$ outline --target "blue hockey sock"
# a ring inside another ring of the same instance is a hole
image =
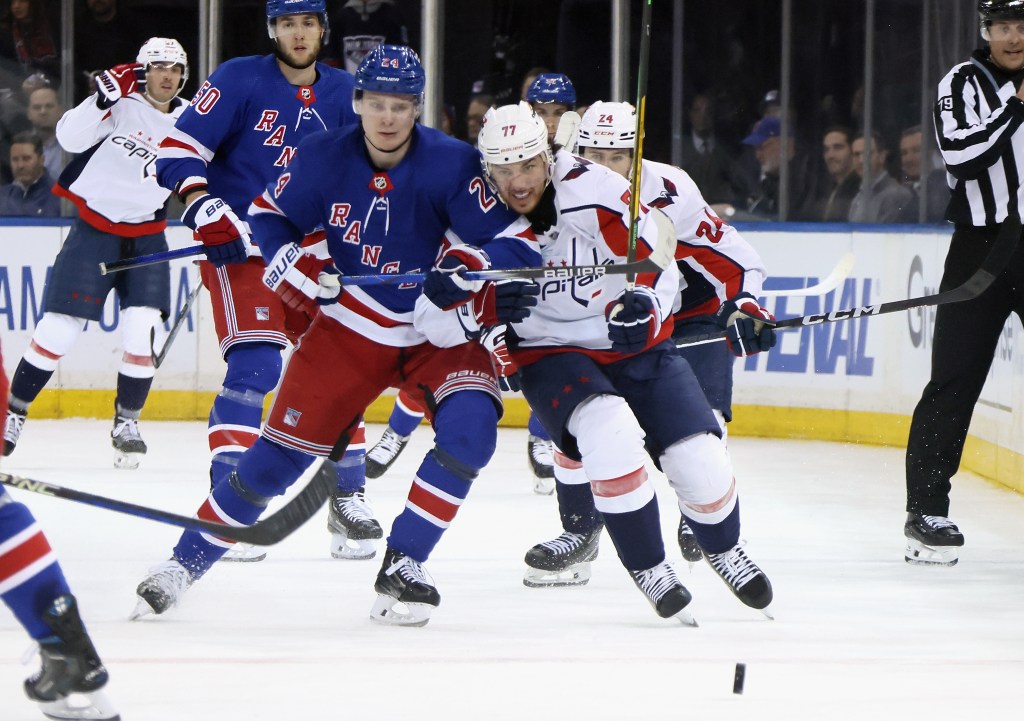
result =
[[[420,409],[413,409],[408,407],[402,400],[401,396],[397,396],[391,414],[388,421],[388,425],[400,436],[408,436],[413,433],[424,417],[424,412]]]
[[[544,440],[551,440],[550,436],[544,428],[535,414],[531,411],[528,422],[528,430],[530,434],[538,437]]]
[[[740,532],[740,518],[739,501],[737,497],[734,508],[722,521],[712,524],[701,523],[693,519],[692,513],[684,513],[688,526],[692,529],[699,544],[707,553],[712,554],[722,553],[729,550],[738,543]]]
[[[116,413],[124,417],[138,418],[144,406],[152,385],[153,377],[142,378],[129,376],[120,372],[117,377],[117,389],[115,403]]]
[[[343,494],[350,494],[360,490],[365,486],[366,477],[365,454],[365,445],[359,448],[346,450],[342,458],[337,464],[337,490]]]
[[[612,512],[606,509],[602,511],[604,522],[623,566],[628,570],[636,571],[649,569],[665,560],[665,553],[660,524],[660,517],[656,498],[652,498],[639,509],[621,513]]]
[[[29,362],[23,358],[19,363],[10,384],[10,404],[13,409],[25,411],[35,399],[53,375],[54,370],[45,370]]]
[[[58,562],[45,536],[27,507],[15,501],[0,488],[0,597],[32,638],[39,640],[53,634],[42,619],[43,613],[56,597],[71,592]]]

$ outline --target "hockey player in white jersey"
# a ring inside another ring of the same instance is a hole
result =
[[[51,377],[62,357],[71,349],[87,321],[99,321],[109,291],[117,290],[120,300],[123,353],[117,379],[114,422],[111,434],[117,468],[135,469],[148,449],[138,430],[138,420],[156,372],[151,357],[151,329],[170,314],[170,273],[165,265],[147,266],[105,276],[99,272],[99,263],[167,250],[165,204],[170,192],[157,184],[155,177],[156,149],[185,107],[177,96],[188,77],[188,60],[180,44],[172,38],[150,38],[140,49],[136,63],[118,65],[96,76],[97,92],[63,115],[56,127],[57,139],[65,150],[78,154],[63,171],[52,192],[71,201],[78,214],[55,261],[43,303],[44,315],[36,326],[31,342],[13,376],[4,433],[4,456],[12,454],[18,441],[30,406]]]
[[[766,272],[761,258],[736,230],[715,217],[690,177],[678,167],[643,159],[640,189],[641,204],[661,209],[673,221],[677,240],[675,255],[682,281],[674,307],[675,337],[704,334],[726,324],[738,307],[756,317],[770,318],[768,312],[756,304]],[[556,458],[556,486],[564,532],[556,538],[533,547],[526,555],[528,570],[523,582],[528,586],[582,585],[590,579],[590,562],[596,555],[602,526],[585,472],[580,465],[561,455]],[[743,320],[744,331],[727,344],[705,344],[680,348],[679,353],[690,364],[721,426],[723,443],[727,434],[726,425],[731,419],[732,374],[735,357],[766,350],[774,344],[774,331],[768,326],[755,327],[754,321]],[[630,104],[597,101],[587,110],[577,131],[580,157],[600,164],[628,179],[633,165],[636,125],[635,111]],[[750,595],[731,576],[731,568],[740,564],[739,547],[707,557],[711,565],[745,603]],[[686,520],[687,508],[683,503],[677,537],[684,558],[692,563],[705,556]]]

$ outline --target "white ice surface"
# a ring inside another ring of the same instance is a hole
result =
[[[667,548],[692,594],[698,630],[658,619],[622,568],[606,535],[589,586],[575,589],[526,589],[521,582],[525,550],[559,532],[554,499],[533,495],[527,475],[525,430],[502,430],[497,453],[428,564],[443,601],[424,629],[385,628],[367,620],[379,561],[335,561],[329,557],[324,510],[259,564],[220,564],[190,590],[180,608],[143,622],[127,622],[136,586],[149,566],[167,557],[179,532],[174,528],[61,500],[12,490],[34,510],[58,553],[92,635],[113,679],[108,688],[125,721],[245,721],[307,719],[535,720],[558,719],[787,719],[1018,718],[1024,697],[1024,499],[963,473],[954,483],[952,515],[968,539],[958,567],[915,568],[903,563],[903,451],[826,443],[734,438],[730,444],[740,486],[747,551],[768,573],[775,587],[774,623],[740,604],[705,564],[688,571],[675,544],[676,502],[663,477],[654,472]],[[208,486],[205,424],[143,422],[150,452],[137,472],[113,470],[106,421],[30,421],[16,453],[3,464],[10,472],[185,514],[195,512]],[[21,679],[31,670],[18,662],[29,640],[7,611],[0,611],[0,721],[34,721],[43,718],[21,693]],[[401,509],[412,474],[432,436],[424,427],[388,475],[369,484],[369,496],[386,530]],[[745,692],[732,694],[735,663],[746,663]],[[382,427],[368,428],[372,444]]]

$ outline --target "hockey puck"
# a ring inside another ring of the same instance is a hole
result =
[[[745,676],[745,663],[736,663],[734,672],[733,693],[736,694],[743,694]]]

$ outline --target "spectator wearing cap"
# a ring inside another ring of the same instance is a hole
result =
[[[753,148],[759,167],[759,177],[753,188],[748,191],[745,206],[739,210],[736,219],[775,220],[798,220],[800,215],[792,210],[806,197],[807,176],[805,159],[797,153],[795,141],[791,129],[784,143],[782,136],[781,121],[777,116],[765,116],[757,123],[750,134],[741,141],[743,145]],[[779,217],[779,202],[781,170],[783,161],[788,164],[790,209],[784,217]]]
[[[866,148],[865,137],[861,135],[856,136],[852,143],[853,171],[862,178],[861,189],[851,203],[849,221],[856,223],[912,223],[916,221],[917,213],[916,199],[912,190],[902,185],[886,171],[886,165],[888,153],[879,136],[873,132],[870,149]],[[869,152],[870,183],[863,183],[864,157],[865,152]]]

